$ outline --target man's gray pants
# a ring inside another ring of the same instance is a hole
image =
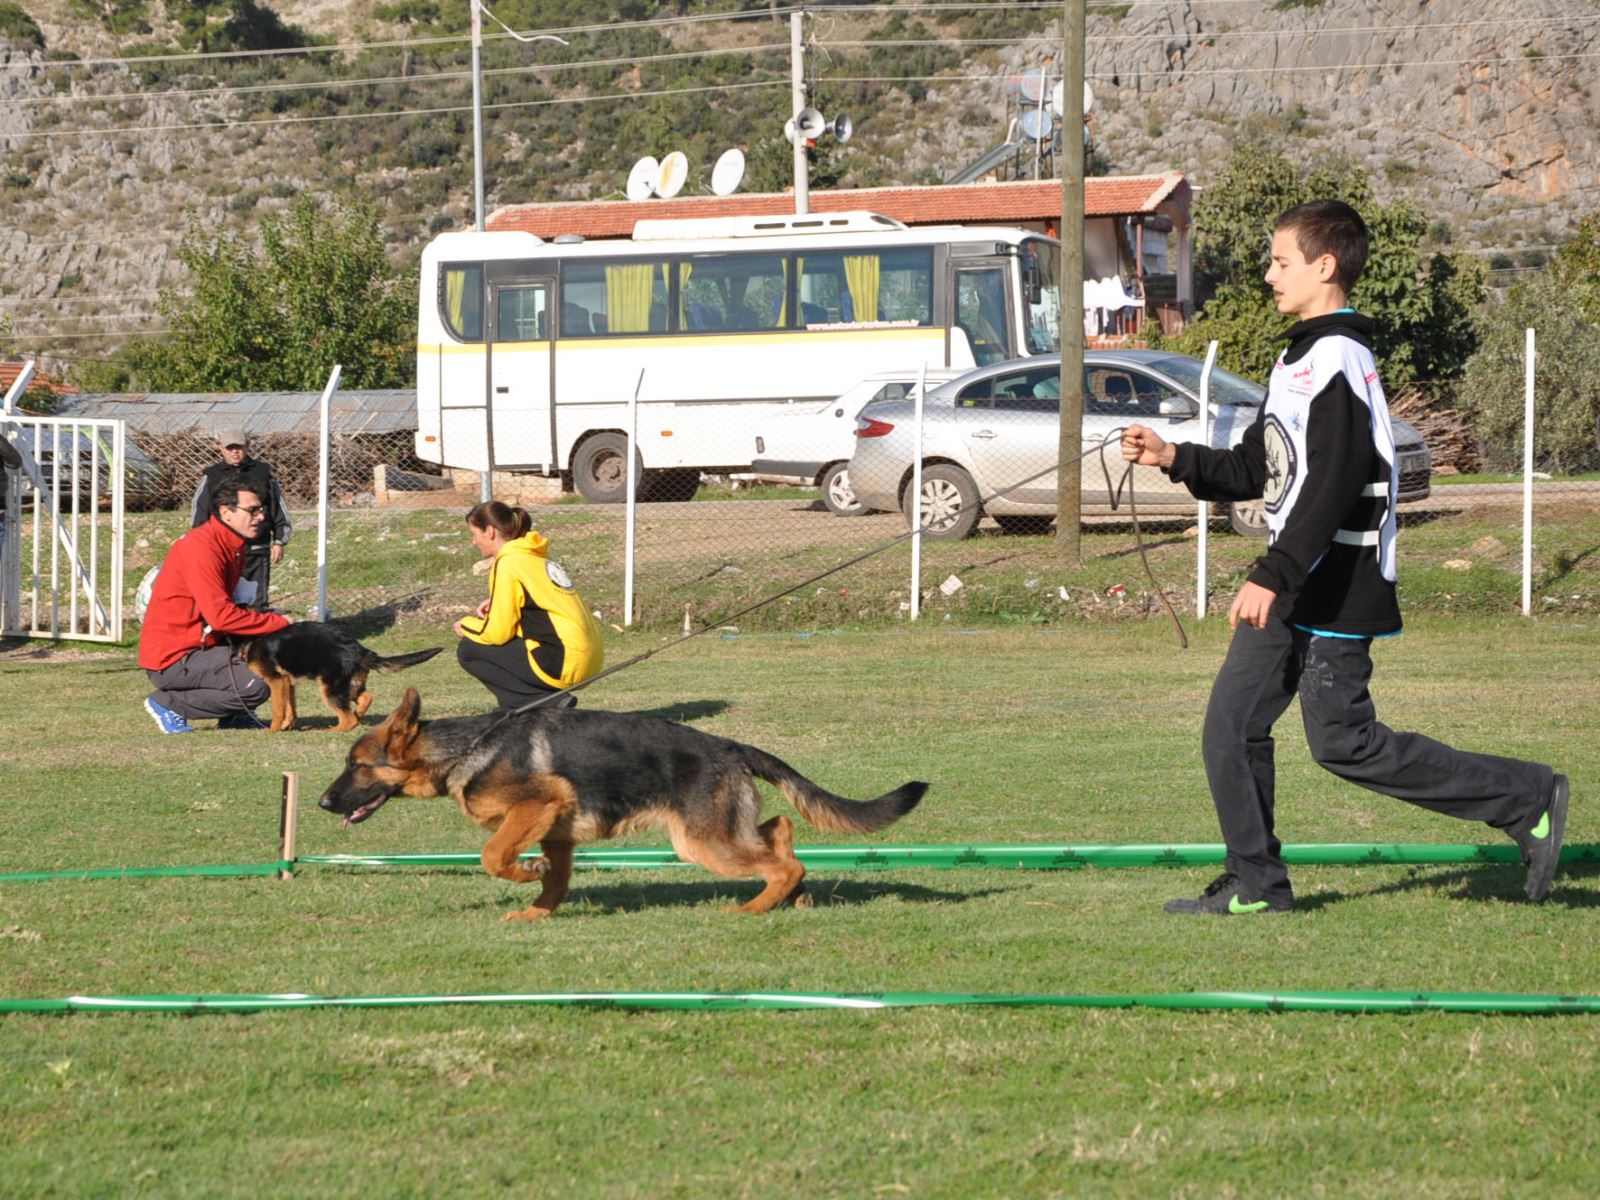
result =
[[[162,671],[146,670],[147,675],[155,689],[150,698],[156,703],[178,713],[189,720],[220,718],[246,710],[253,710],[269,698],[270,692],[266,684],[239,660],[234,660],[234,649],[226,644],[191,652]]]
[[[1552,767],[1514,759],[1460,751],[1421,734],[1396,732],[1377,721],[1368,685],[1371,677],[1370,639],[1319,636],[1295,629],[1273,615],[1263,630],[1240,624],[1212,689],[1202,742],[1208,780],[1227,851],[1226,868],[1241,879],[1240,894],[1252,899],[1290,900],[1292,891],[1274,827],[1274,724],[1298,694],[1308,746],[1316,762],[1336,775],[1371,790],[1453,817],[1482,822],[1515,838],[1534,827],[1547,807],[1553,787]]]

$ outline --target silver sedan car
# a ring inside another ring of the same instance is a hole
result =
[[[986,514],[1006,532],[1039,532],[1056,516],[1056,465],[1060,458],[1059,355],[1044,355],[981,367],[930,391],[924,403],[922,524],[925,536],[950,539],[968,536]],[[1125,468],[1113,433],[1135,421],[1155,429],[1167,441],[1193,441],[1199,437],[1199,392],[1203,363],[1189,356],[1160,351],[1128,350],[1086,352],[1082,449],[1087,451],[1110,439],[1103,454],[1114,484]],[[848,468],[852,488],[863,507],[906,512],[909,521],[914,406],[910,400],[869,404],[858,414],[855,451]],[[1236,444],[1257,415],[1266,393],[1262,387],[1227,371],[1214,369],[1210,380],[1211,444],[1220,448]],[[1132,476],[1140,515],[1194,515],[1197,502],[1156,468],[1138,467]],[[1429,452],[1415,428],[1394,420],[1401,501],[1427,497],[1431,471]],[[1083,512],[1095,515],[1127,510],[1127,495],[1110,496],[1098,458],[1092,454],[1082,462]],[[1260,500],[1221,506],[1236,531],[1262,537],[1268,529]]]

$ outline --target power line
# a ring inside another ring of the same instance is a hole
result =
[[[26,60],[0,64],[0,71],[74,68],[98,66],[134,67],[163,62],[223,61],[245,58],[279,58],[344,53],[376,49],[410,49],[429,46],[469,43],[470,33],[426,37],[333,43],[320,45],[248,50],[190,52],[82,59]],[[716,13],[631,21],[618,21],[545,30],[522,31],[528,34],[551,35],[578,35],[675,26],[750,20],[757,16],[786,15],[799,10],[791,6],[755,14],[748,12]],[[483,42],[511,41],[517,36],[511,33],[483,34]]]
[[[336,89],[393,84],[416,84],[467,80],[471,78],[470,70],[418,74],[222,86],[154,92],[140,91],[102,94],[52,95],[20,98],[10,102],[20,106],[132,101],[136,102]],[[689,59],[789,51],[789,44],[785,42],[711,50],[687,51],[645,56],[627,56],[550,64],[542,63],[487,69],[479,73],[484,78],[512,75],[536,75]]]
[[[380,112],[279,117],[269,120],[256,120],[177,123],[166,125],[107,126],[64,130],[30,131],[8,135],[9,140],[119,134],[167,134],[191,130],[212,129],[235,131],[260,131],[286,125],[335,121],[378,119],[415,115],[436,115],[471,112],[470,104],[429,108],[391,110]],[[498,102],[481,106],[486,110],[504,110],[562,105],[624,101],[660,97],[790,86],[788,79],[619,93],[582,97],[549,98],[541,100]]]
[[[1515,57],[1448,59],[1434,59],[1415,61],[1348,61],[1332,65],[1278,66],[1269,67],[1185,68],[1176,74],[1187,77],[1278,75],[1315,72],[1324,73],[1365,69],[1395,69],[1411,67],[1490,66],[1512,64],[1531,65],[1544,62],[1600,59],[1599,52],[1544,54],[1537,58]],[[1005,77],[995,72],[979,75],[930,74],[883,76],[856,76],[819,74],[818,80],[839,83],[953,82],[997,82]],[[1136,64],[1116,70],[1087,71],[1085,77],[1092,80],[1110,80],[1137,73],[1143,68]]]

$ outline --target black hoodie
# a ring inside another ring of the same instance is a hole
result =
[[[1275,365],[1266,403],[1238,446],[1223,451],[1189,443],[1177,443],[1170,475],[1203,501],[1266,498],[1271,536],[1270,548],[1256,563],[1248,580],[1277,594],[1273,612],[1294,625],[1318,632],[1370,637],[1400,632],[1401,620],[1395,588],[1394,552],[1396,479],[1392,431],[1372,352],[1372,322],[1347,310],[1298,323],[1286,333],[1290,344]]]

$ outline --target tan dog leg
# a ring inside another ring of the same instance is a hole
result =
[[[805,870],[793,854],[792,823],[786,816],[775,816],[754,830],[760,840],[757,844],[716,842],[693,838],[674,829],[674,846],[680,856],[727,878],[747,878],[755,874],[765,880],[766,888],[750,901],[731,910],[751,914],[765,913],[792,898],[799,907],[809,905],[803,886]]]

